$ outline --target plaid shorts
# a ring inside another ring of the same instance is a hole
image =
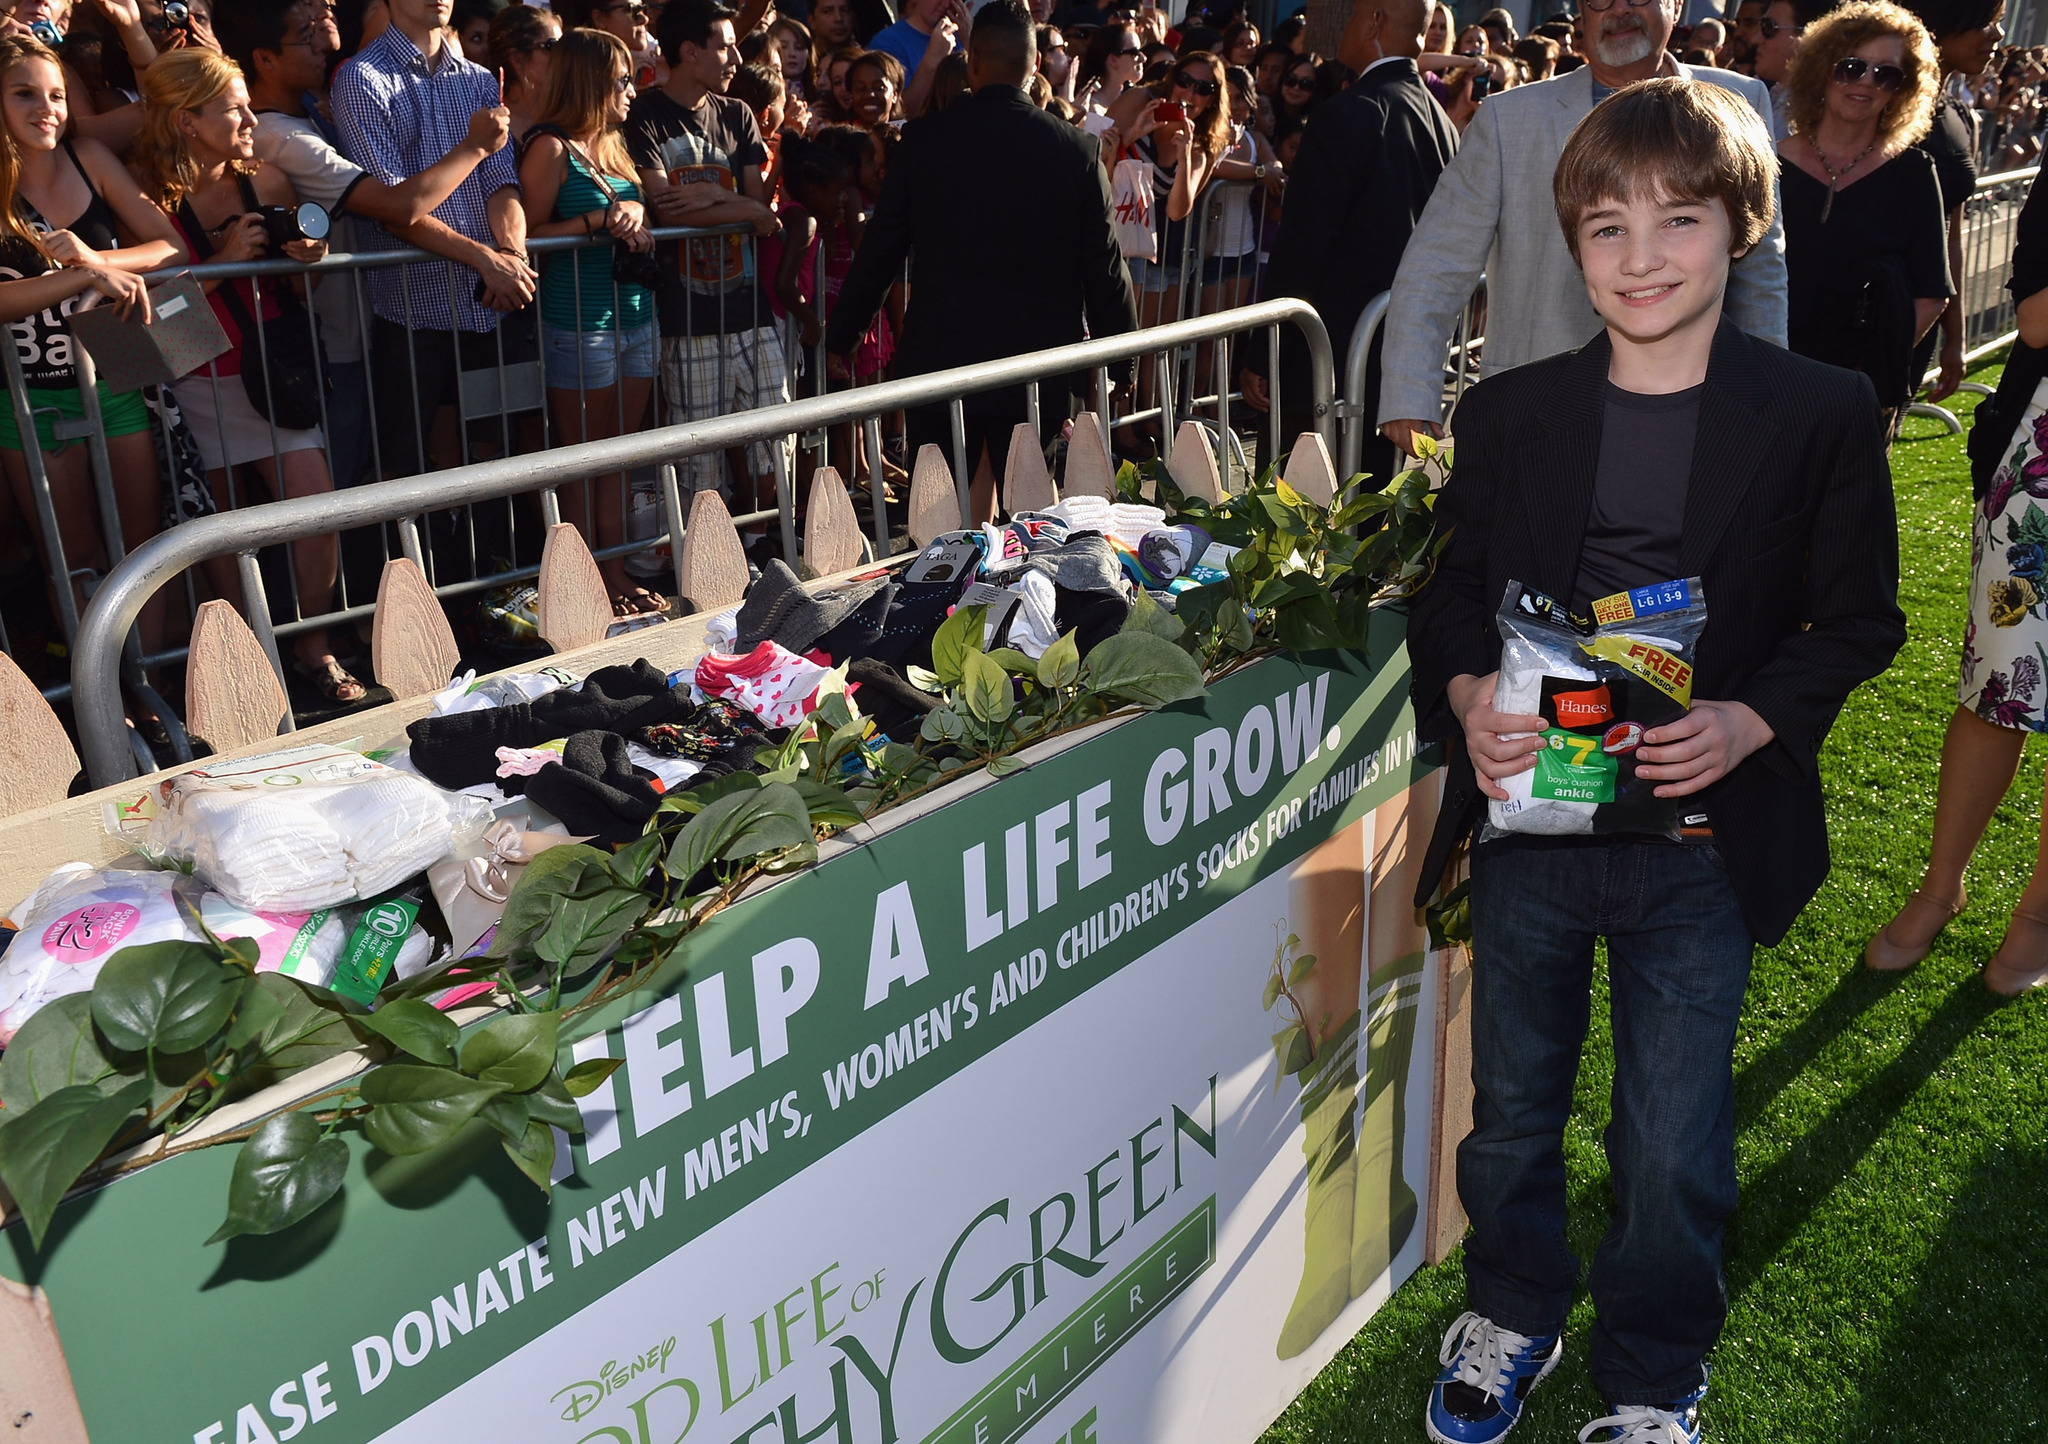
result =
[[[769,326],[748,332],[662,338],[661,390],[664,426],[702,420],[790,400],[785,353],[777,330]],[[693,457],[678,470],[687,490],[719,489],[723,456],[714,452]],[[757,441],[749,446],[749,464],[756,476],[777,475],[777,451],[781,451],[784,477],[793,461],[786,442]]]

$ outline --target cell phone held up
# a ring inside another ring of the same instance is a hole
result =
[[[1472,100],[1476,103],[1484,100],[1490,93],[1492,86],[1490,70],[1483,67],[1475,72],[1470,83],[1470,92]]]
[[[1185,108],[1179,102],[1163,101],[1155,105],[1154,116],[1156,123],[1162,126],[1183,121],[1186,117]]]

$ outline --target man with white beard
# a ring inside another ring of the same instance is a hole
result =
[[[1440,437],[1445,357],[1457,320],[1483,274],[1488,292],[1482,371],[1490,374],[1580,346],[1603,327],[1554,217],[1552,184],[1557,162],[1572,131],[1599,101],[1624,87],[1662,74],[1720,85],[1745,99],[1769,130],[1771,111],[1767,86],[1754,78],[1679,63],[1666,51],[1677,8],[1674,0],[1582,0],[1580,21],[1588,64],[1564,76],[1496,93],[1481,103],[1450,166],[1444,171],[1403,255],[1385,322],[1378,418],[1381,432],[1412,455],[1416,431]],[[1731,268],[1726,313],[1743,330],[1782,347],[1787,339],[1787,290],[1782,222],[1774,215],[1764,240]],[[1349,338],[1331,338],[1340,350]]]

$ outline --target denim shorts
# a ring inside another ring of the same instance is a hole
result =
[[[1256,269],[1257,257],[1255,252],[1248,252],[1235,256],[1213,256],[1203,259],[1201,283],[1206,286],[1218,285],[1227,280],[1249,279]]]
[[[1141,258],[1129,258],[1127,262],[1134,289],[1143,293],[1159,294],[1178,288],[1181,282],[1181,268],[1178,264],[1167,266]]]
[[[542,326],[544,373],[548,387],[564,389],[604,389],[616,385],[621,375],[634,379],[651,379],[658,375],[659,351],[658,322],[653,321],[629,331],[608,330],[578,331]]]

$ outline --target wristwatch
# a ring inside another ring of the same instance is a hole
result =
[[[1253,170],[1254,179],[1258,181],[1262,181],[1267,178],[1269,171],[1269,166],[1262,163],[1254,165]]]

